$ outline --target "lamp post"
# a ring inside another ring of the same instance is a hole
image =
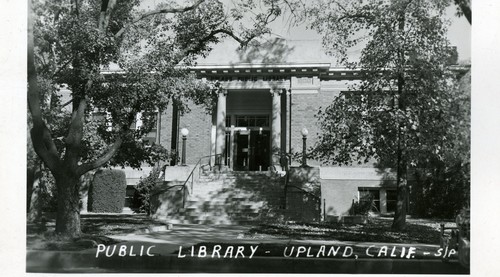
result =
[[[302,166],[305,167],[307,166],[306,149],[306,143],[308,132],[307,128],[304,127],[301,131],[303,141],[303,145],[302,162]]]
[[[181,129],[182,141],[182,155],[181,164],[182,166],[186,166],[186,143],[187,135],[189,134],[189,130],[187,128],[183,128]]]

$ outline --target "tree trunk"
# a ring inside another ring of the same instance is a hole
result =
[[[406,171],[407,171],[405,163],[400,161],[398,165],[397,182],[397,203],[394,217],[393,222],[391,228],[398,231],[404,230],[406,227],[407,201],[408,197],[407,198],[408,190],[408,184],[406,176]]]
[[[56,233],[62,235],[63,237],[74,238],[81,236],[80,220],[79,193],[79,177],[64,175],[59,176],[55,177],[57,190],[57,206],[56,229]]]
[[[404,49],[399,49],[398,54],[398,62],[401,68],[398,68],[397,83],[398,88],[397,93],[397,136],[397,166],[397,174],[396,178],[397,190],[397,203],[393,223],[391,229],[398,231],[405,229],[406,225],[406,210],[407,188],[407,181],[406,174],[407,170],[403,152],[405,146],[404,142],[403,123],[401,117],[401,113],[405,111],[406,103],[402,96],[403,96],[405,82],[404,75],[405,60]],[[400,32],[404,32],[405,24],[405,11],[403,10],[398,22],[398,29]]]
[[[44,185],[42,183],[42,176],[41,165],[37,162],[35,167],[28,172],[30,178],[28,178],[28,187],[27,210],[28,212],[27,217],[27,221],[33,223],[38,221],[41,217],[42,213],[41,192]]]

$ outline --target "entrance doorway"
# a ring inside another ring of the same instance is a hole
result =
[[[271,135],[269,123],[269,115],[228,115],[226,119],[226,130],[225,165],[229,166],[236,171],[267,171],[270,165],[271,157]]]
[[[235,132],[234,147],[234,165],[233,169],[236,171],[267,171],[270,164],[270,130],[250,130],[240,130]]]

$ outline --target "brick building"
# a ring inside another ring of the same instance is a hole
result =
[[[218,95],[217,105],[211,115],[204,108],[190,105],[191,112],[181,116],[172,105],[161,117],[158,132],[161,144],[174,150],[181,151],[181,128],[187,128],[189,133],[186,139],[186,164],[195,165],[202,156],[221,155],[220,161],[212,157],[210,163],[216,166],[220,163],[223,167],[233,171],[282,171],[284,161],[279,159],[281,153],[293,154],[302,152],[303,142],[302,129],[308,129],[307,145],[313,145],[319,132],[315,116],[320,108],[329,105],[340,92],[347,89],[357,78],[357,72],[343,68],[332,67],[329,63],[247,64],[203,65],[191,69],[198,77],[219,81],[223,86]],[[381,173],[370,164],[352,167],[324,166],[318,161],[308,159],[308,165],[319,168],[321,188],[322,207],[327,215],[345,215],[351,206],[353,200],[357,201],[367,192],[374,196],[378,212],[385,213],[393,211],[396,198],[395,183],[388,172]],[[300,166],[300,161],[292,161],[290,166]]]
[[[220,82],[221,88],[218,93],[217,104],[210,114],[205,108],[189,103],[190,112],[181,115],[175,105],[171,105],[159,116],[158,127],[151,134],[151,139],[173,151],[182,152],[182,139],[181,130],[185,128],[190,131],[186,138],[186,164],[193,167],[204,157],[210,157],[202,162],[212,166],[219,166],[228,172],[258,173],[263,172],[277,172],[283,177],[285,168],[300,168],[301,160],[282,160],[303,151],[303,128],[308,129],[307,146],[313,145],[320,131],[315,116],[321,107],[327,107],[343,91],[359,80],[358,71],[334,66],[333,61],[321,51],[319,41],[277,41],[281,46],[262,47],[256,52],[239,53],[227,45],[215,50],[215,54],[191,69],[199,78]],[[352,166],[331,166],[309,159],[307,163],[315,173],[301,181],[300,186],[313,183],[316,188],[315,195],[323,220],[348,215],[353,202],[362,200],[365,195],[373,196],[373,212],[384,214],[394,212],[397,198],[394,173],[390,169],[382,170],[370,163]],[[307,210],[300,203],[296,205],[289,202],[284,208],[300,210]],[[208,194],[216,189],[206,189],[211,186],[207,183],[201,191]],[[288,196],[292,202],[308,195]],[[130,184],[136,183],[138,175],[130,178]],[[252,192],[252,185],[244,187]],[[224,196],[219,196],[216,200],[223,200]],[[253,180],[261,180],[259,176]],[[129,172],[130,176],[137,173]]]

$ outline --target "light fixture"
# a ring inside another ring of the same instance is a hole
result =
[[[186,128],[182,128],[181,130],[181,134],[183,137],[187,137],[189,133],[189,130]]]
[[[304,127],[301,131],[301,133],[304,138],[308,136],[308,132],[307,128]]]

